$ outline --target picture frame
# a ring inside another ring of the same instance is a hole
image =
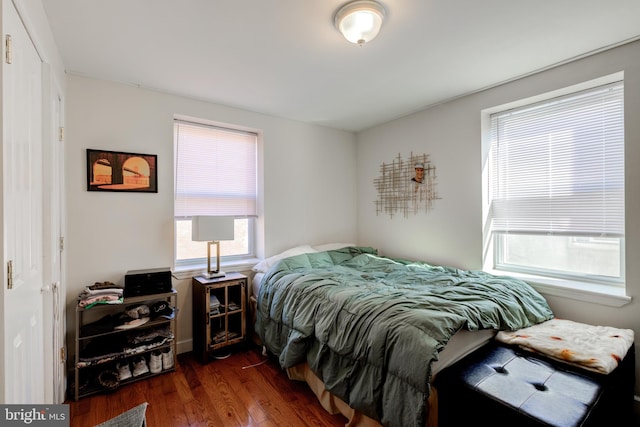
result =
[[[87,175],[87,191],[128,192],[158,193],[157,180],[157,155],[92,149],[86,149]]]

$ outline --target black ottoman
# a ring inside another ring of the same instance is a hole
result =
[[[494,342],[485,346],[437,375],[434,384],[438,391],[439,408],[438,413],[439,427],[478,425],[530,427],[535,426],[571,427],[602,426],[632,426],[635,368],[634,346],[630,349],[624,359],[615,370],[608,375],[598,374],[549,359],[543,356]]]

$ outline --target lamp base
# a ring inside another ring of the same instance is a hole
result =
[[[215,272],[203,273],[202,276],[203,277],[207,279],[210,279],[222,277],[226,276],[226,273],[222,271],[217,271],[219,272]]]

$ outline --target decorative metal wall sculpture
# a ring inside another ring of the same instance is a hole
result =
[[[372,181],[378,192],[378,198],[375,202],[376,214],[385,213],[392,217],[401,211],[406,219],[410,213],[416,214],[420,211],[428,212],[433,206],[433,200],[440,199],[436,189],[436,167],[432,165],[427,154],[417,155],[412,154],[407,161],[403,160],[400,154],[390,164],[384,163],[380,166],[380,176]]]

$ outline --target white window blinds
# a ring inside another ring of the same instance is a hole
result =
[[[490,216],[492,231],[513,233],[605,237],[624,237],[624,119],[623,82],[603,86],[492,115],[491,120],[490,187]]]
[[[174,124],[175,158],[175,217],[190,217],[196,215],[213,215],[245,217],[257,215],[257,135],[253,133],[175,120]]]

